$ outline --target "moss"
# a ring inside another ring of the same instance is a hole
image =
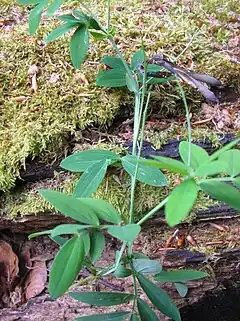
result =
[[[157,127],[154,129],[147,129],[145,132],[145,139],[149,141],[156,149],[160,149],[164,144],[167,144],[170,139],[178,139],[183,138],[187,139],[188,135],[186,125],[181,128],[180,128],[178,124],[174,123],[168,128],[162,130]],[[214,149],[220,147],[219,136],[217,132],[212,130],[207,127],[200,127],[192,128],[191,132],[193,141],[203,141],[203,142],[207,141],[211,142],[212,146]]]
[[[13,186],[16,177],[19,173],[19,168],[24,165],[27,158],[38,156],[55,158],[67,143],[67,139],[70,133],[74,134],[77,129],[82,129],[93,123],[104,124],[110,123],[118,111],[122,97],[119,91],[98,88],[94,86],[93,80],[97,72],[96,68],[88,65],[82,67],[81,72],[89,79],[90,85],[84,86],[79,82],[79,72],[75,72],[69,63],[59,58],[67,49],[65,39],[44,48],[42,43],[33,43],[32,39],[27,36],[24,28],[20,27],[12,34],[11,39],[5,38],[0,39],[0,45],[3,49],[1,53],[4,58],[1,65],[0,76],[3,87],[1,95],[3,100],[0,134],[0,190],[7,190]],[[30,94],[27,72],[29,67],[34,64],[41,66],[41,74],[37,77],[39,89],[38,94]],[[49,82],[51,76],[56,74],[61,78],[58,82],[54,83]],[[24,96],[28,99],[21,103],[16,102],[15,97]],[[14,73],[13,85],[9,86]]]
[[[98,43],[92,42],[87,62],[83,64],[80,71],[74,71],[70,63],[69,54],[69,37],[64,37],[46,46],[43,41],[48,32],[57,26],[59,22],[52,18],[48,19],[44,14],[40,29],[34,37],[28,37],[27,18],[29,14],[30,7],[11,6],[11,10],[21,10],[21,24],[15,26],[13,31],[7,31],[0,40],[1,54],[0,80],[2,84],[0,91],[0,98],[2,106],[0,137],[0,190],[8,190],[13,187],[20,168],[25,164],[27,158],[41,157],[45,159],[52,159],[62,151],[67,143],[69,135],[93,123],[104,124],[110,123],[117,113],[122,102],[131,105],[131,100],[125,91],[97,88],[94,83],[97,72],[101,67],[98,63],[103,55],[114,53],[107,42],[103,41]],[[228,61],[223,52],[216,52],[215,43],[226,43],[237,30],[228,28],[227,22],[228,16],[221,15],[220,28],[212,33],[208,32],[210,24],[210,16],[215,8],[223,6],[225,11],[229,10],[238,11],[237,0],[226,4],[221,0],[214,0],[201,2],[194,1],[184,6],[181,1],[171,5],[166,1],[150,4],[140,1],[124,1],[120,4],[114,1],[112,5],[112,23],[116,26],[119,48],[124,53],[125,57],[129,59],[134,51],[140,48],[142,37],[146,47],[147,55],[151,56],[153,52],[160,52],[170,59],[174,59],[179,55],[178,63],[185,64],[193,60],[197,69],[215,76],[229,83],[239,84],[239,67]],[[159,112],[177,117],[184,114],[181,98],[174,83],[161,86],[157,86],[152,98],[151,107]],[[38,76],[39,93],[35,95],[31,94],[27,73],[29,66],[35,64],[41,67],[41,72]],[[185,86],[187,99],[192,109],[197,110],[202,97],[192,88]],[[89,4],[98,15],[101,21],[106,21],[106,1],[89,1]],[[9,7],[13,2],[9,0],[1,0],[2,13],[9,17]],[[79,4],[75,1],[65,2],[61,11],[71,9]],[[85,75],[90,83],[86,86],[80,83],[81,74]],[[27,96],[26,100],[21,103],[16,103],[15,98],[20,96]],[[56,83],[48,82],[54,74],[60,77]]]

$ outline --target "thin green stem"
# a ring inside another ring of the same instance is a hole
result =
[[[146,103],[145,106],[142,118],[141,136],[140,140],[140,144],[138,152],[138,161],[140,157],[141,156],[141,152],[143,144],[144,138],[144,130],[147,116],[147,112],[150,100],[151,94],[152,85],[151,87],[150,85],[149,90]]]
[[[110,21],[111,7],[110,6],[111,2],[112,1],[108,0],[108,4],[107,19],[107,31],[108,35],[110,31]]]
[[[97,279],[99,277],[95,275],[91,275],[87,277],[80,281],[76,284],[73,284],[69,289],[75,288],[77,286],[82,286],[87,284]]]
[[[132,313],[134,312],[134,308],[135,308],[138,295],[138,291],[136,277],[137,276],[133,275],[133,279],[134,293],[134,298],[132,308]]]
[[[188,167],[190,167],[191,161],[191,139],[192,141],[191,134],[191,125],[189,111],[187,104],[186,97],[184,91],[180,82],[178,78],[176,76],[177,85],[178,83],[179,90],[181,94],[185,109],[186,119],[187,123],[188,137]]]
[[[234,178],[232,177],[225,177],[221,178],[215,178],[205,179],[198,181],[198,184],[201,184],[202,183],[211,181],[212,182],[216,181],[221,182],[234,182]]]
[[[114,265],[114,267],[106,272],[107,273],[102,274],[102,276],[105,276],[115,271],[117,268],[122,258],[122,256],[126,247],[127,243],[128,242],[123,242],[122,246],[120,250],[118,258]]]
[[[144,51],[144,69],[143,86],[141,94],[141,101],[138,92],[135,96],[134,121],[134,136],[132,154],[136,155],[137,146],[141,122],[142,120],[142,127],[144,132],[144,128],[146,119],[146,115],[142,117],[144,101],[145,97],[146,89],[147,71],[147,67],[145,53]],[[132,177],[131,184],[130,208],[130,212],[129,223],[134,223],[134,201],[136,182],[136,181],[139,165],[137,161],[134,176]],[[138,159],[139,159],[141,152],[142,147],[142,143],[140,143],[140,146],[138,152]],[[149,102],[150,96],[149,96],[146,103],[145,108],[145,110],[147,110]],[[131,249],[132,247],[130,245],[129,249],[129,253],[131,253]]]
[[[121,52],[117,46],[115,42],[113,37],[111,36],[109,36],[108,39],[110,42],[112,46],[121,60],[126,70],[126,71],[131,78],[133,78],[133,76],[129,66],[123,56]]]
[[[143,83],[141,91],[141,100],[139,112],[138,126],[137,130],[138,130],[137,134],[137,138],[139,136],[139,132],[142,118],[143,109],[145,97],[147,85],[147,66],[145,52],[143,47],[144,57],[144,68]],[[145,126],[145,123],[144,124]]]
[[[146,104],[144,110],[142,118],[142,122],[141,135],[140,144],[138,152],[137,160],[134,177],[133,177],[132,181],[131,190],[131,194],[130,213],[130,218],[129,222],[132,223],[134,223],[134,198],[136,182],[137,175],[139,164],[138,160],[139,160],[140,157],[144,139],[144,130],[146,119],[148,106],[150,101],[151,92],[150,90],[147,97],[147,99]],[[149,89],[151,90],[151,88]]]
[[[142,224],[150,218],[159,210],[167,203],[168,199],[168,197],[167,197],[162,201],[147,214],[140,220],[138,220],[140,221],[136,223],[139,225],[141,225]]]
[[[135,155],[136,155],[137,142],[138,140],[139,127],[138,127],[140,115],[140,101],[141,103],[140,94],[138,93],[136,93],[135,96],[134,114],[134,126],[133,139],[133,143],[132,154]]]

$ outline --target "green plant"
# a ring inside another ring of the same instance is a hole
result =
[[[108,0],[107,22],[105,28],[90,11],[86,5],[81,4],[82,10],[74,10],[72,14],[66,14],[58,17],[64,23],[49,34],[46,40],[47,44],[69,31],[74,31],[70,41],[70,57],[75,68],[79,68],[85,57],[89,47],[89,35],[98,40],[108,40],[118,56],[105,56],[101,61],[111,69],[99,72],[96,82],[98,86],[115,87],[126,86],[134,97],[134,132],[132,154],[121,157],[115,153],[103,150],[88,150],[71,155],[62,161],[61,166],[73,172],[83,172],[71,195],[51,190],[39,190],[41,196],[63,214],[81,223],[60,225],[51,230],[31,234],[29,238],[45,234],[60,245],[60,249],[54,260],[50,273],[49,290],[52,297],[57,298],[66,292],[72,284],[84,265],[92,274],[77,284],[82,284],[113,273],[118,278],[132,277],[134,293],[96,292],[69,292],[70,296],[82,302],[98,306],[111,306],[123,304],[132,301],[132,310],[81,317],[76,320],[116,320],[138,320],[138,313],[142,321],[159,320],[155,313],[146,302],[139,298],[138,283],[154,306],[161,312],[176,321],[181,320],[180,313],[168,294],[149,279],[146,275],[153,275],[156,282],[172,282],[181,296],[185,296],[187,292],[186,281],[207,277],[206,273],[199,271],[162,271],[162,266],[156,261],[152,260],[140,253],[134,253],[132,249],[133,242],[140,232],[142,224],[153,216],[161,208],[165,206],[167,223],[171,226],[176,225],[189,213],[197,198],[200,189],[219,200],[226,202],[238,210],[240,209],[240,193],[233,185],[240,186],[240,151],[231,148],[240,141],[239,139],[219,150],[210,156],[201,148],[191,143],[191,130],[190,119],[185,96],[177,74],[164,78],[154,78],[147,75],[161,71],[161,67],[154,64],[147,64],[144,47],[134,54],[130,64],[124,58],[114,40],[115,29],[110,26],[110,0]],[[144,136],[144,129],[148,107],[154,84],[172,81],[176,82],[183,99],[188,127],[188,142],[182,141],[179,146],[181,161],[155,155],[152,159],[142,159],[141,152]],[[101,183],[109,165],[123,168],[131,176],[131,196],[128,220],[123,221],[116,209],[105,201],[91,198]],[[167,182],[161,169],[182,175],[182,181],[169,195],[139,221],[135,223],[134,212],[134,200],[136,181],[159,187],[166,186]],[[43,10],[48,6],[47,13],[51,17],[65,0],[53,0],[49,6],[49,0],[19,0],[19,4],[34,5],[29,17],[29,30],[32,35],[38,28]],[[106,268],[99,267],[97,262],[103,252],[105,243],[105,231],[122,242],[121,250],[116,252],[115,262]]]

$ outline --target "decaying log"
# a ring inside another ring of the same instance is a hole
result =
[[[1,217],[0,222],[0,232],[4,230],[8,230],[14,233],[18,233],[29,234],[31,233],[45,230],[50,229],[60,224],[66,224],[74,221],[60,214],[46,213],[39,213],[36,215],[30,215],[22,217],[11,218]]]

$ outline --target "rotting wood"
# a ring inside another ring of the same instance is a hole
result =
[[[41,162],[33,161],[29,161],[26,165],[26,169],[21,171],[21,181],[17,182],[22,184],[29,182],[34,182],[45,179],[54,177],[54,171],[58,172],[66,170],[60,167],[59,162],[56,162],[53,166],[47,165]],[[181,140],[174,139],[170,139],[167,143],[163,145],[161,149],[155,149],[148,141],[144,141],[141,155],[144,157],[149,157],[152,155],[159,155],[167,157],[175,158],[179,157],[178,147]],[[192,141],[206,150],[209,153],[213,153],[214,149],[210,141],[207,139],[204,141],[197,141],[199,142]],[[232,142],[236,137],[232,134],[226,134],[223,136],[219,136],[219,143],[223,145]],[[132,141],[125,142],[125,147],[131,152],[132,145]]]

